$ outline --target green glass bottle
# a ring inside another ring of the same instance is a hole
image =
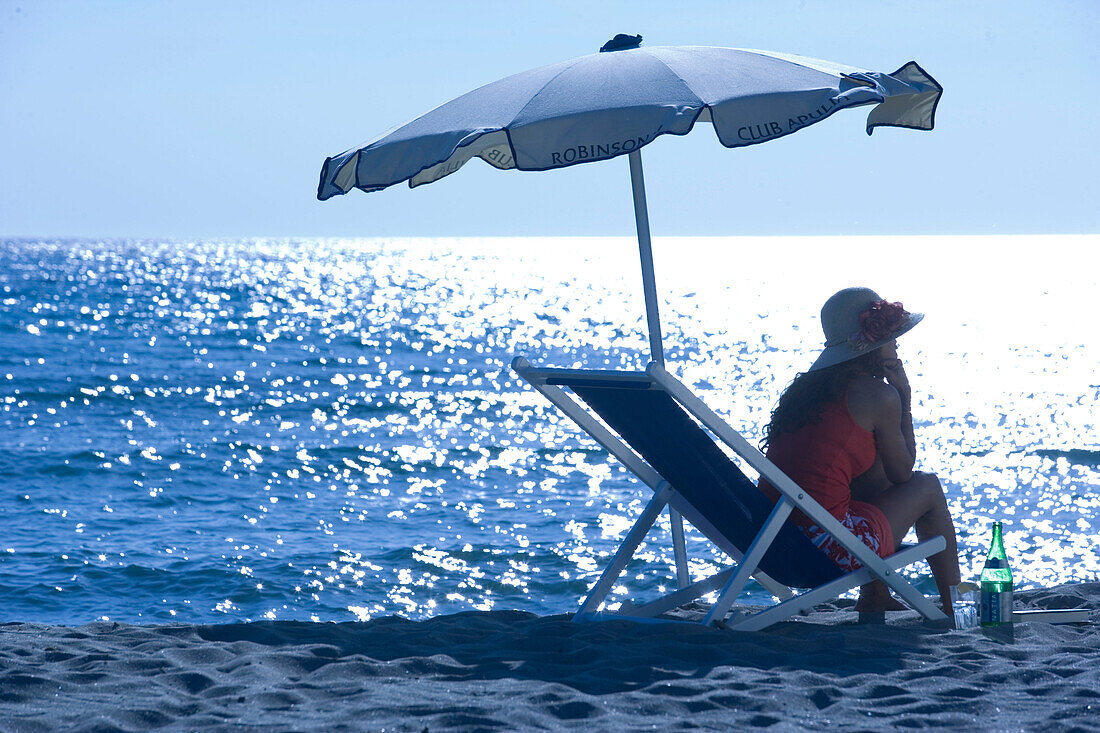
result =
[[[993,526],[993,536],[986,562],[980,577],[980,624],[984,627],[994,627],[1012,622],[1012,611],[1013,581],[1003,543],[1001,522],[995,522]]]

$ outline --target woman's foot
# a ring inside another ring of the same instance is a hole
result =
[[[860,587],[860,595],[854,608],[857,612],[866,613],[877,613],[889,611],[905,611],[909,608],[893,597],[884,582],[876,581]]]

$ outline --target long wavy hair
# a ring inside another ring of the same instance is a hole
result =
[[[761,449],[766,450],[772,439],[780,434],[792,432],[807,424],[819,423],[825,405],[840,399],[846,394],[849,385],[854,378],[863,374],[878,374],[881,370],[881,356],[879,348],[871,352],[827,368],[797,374],[781,395],[772,414],[761,444]]]

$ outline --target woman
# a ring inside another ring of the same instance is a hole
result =
[[[781,396],[770,420],[765,439],[767,457],[882,558],[891,555],[912,526],[921,540],[941,534],[947,539],[946,549],[928,558],[945,613],[952,617],[951,588],[961,582],[954,527],[940,483],[934,474],[914,472],[915,450],[909,381],[897,353],[896,339],[921,321],[924,315],[906,312],[900,303],[888,303],[868,288],[847,288],[830,297],[820,313],[826,340],[824,351],[806,373],[798,374]],[[856,569],[861,564],[827,533],[798,511],[790,519],[841,568]],[[862,585],[856,610],[863,613],[905,609],[882,581]],[[780,494],[763,478],[759,487],[775,502]]]

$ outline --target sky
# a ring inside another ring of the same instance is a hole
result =
[[[626,157],[547,172],[497,171],[477,161],[433,185],[315,200],[322,161],[465,92],[518,71],[594,52],[615,33],[642,34],[645,45],[716,45],[790,52],[889,73],[914,59],[945,88],[932,132],[880,128],[869,138],[864,131],[867,108],[847,110],[787,138],[747,148],[725,150],[705,123],[685,137],[665,136],[642,150],[653,235],[1022,234],[1099,233],[1100,99],[1094,80],[1100,60],[1100,4],[1091,0],[1004,1],[776,0],[681,2],[371,2],[142,2],[0,0],[0,237],[494,236],[631,235],[634,225]]]

